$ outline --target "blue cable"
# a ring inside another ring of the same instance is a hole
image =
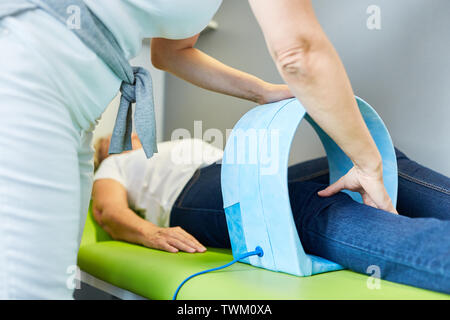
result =
[[[172,300],[176,300],[179,291],[184,284],[189,280],[196,276],[209,272],[215,271],[226,268],[239,261],[250,256],[256,255],[260,257],[262,257],[264,253],[261,247],[257,246],[254,251],[248,252],[243,254],[232,261],[224,265],[214,268],[198,272],[189,276],[181,282],[179,286],[177,288],[172,299]]]

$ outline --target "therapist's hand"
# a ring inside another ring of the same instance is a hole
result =
[[[274,84],[265,82],[262,86],[260,98],[256,101],[259,104],[265,104],[282,100],[294,97],[294,96],[288,86],[284,84]]]
[[[350,171],[333,184],[318,193],[319,196],[326,197],[333,195],[345,189],[352,191],[358,192],[361,194],[364,204],[380,209],[396,214],[398,214],[392,203],[392,202],[384,186],[382,169],[373,170],[364,170],[355,166]]]
[[[154,225],[147,229],[142,240],[141,241],[144,246],[152,248],[166,251],[174,253],[181,251],[192,253],[199,252],[205,252],[206,248],[191,235],[180,227],[162,228]]]

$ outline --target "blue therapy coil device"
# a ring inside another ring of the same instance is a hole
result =
[[[307,114],[305,109],[297,99],[293,98],[273,103],[257,106],[246,113],[237,123],[229,135],[222,160],[221,179],[222,192],[227,223],[234,258],[251,265],[275,271],[283,272],[299,276],[308,276],[319,273],[343,269],[340,265],[320,257],[306,254],[300,241],[294,222],[290,205],[287,178],[289,156],[291,144],[298,126],[304,117],[312,125],[321,140],[328,158],[330,177],[330,184],[335,182],[352,168],[352,162],[338,146]],[[397,165],[394,147],[386,126],[373,108],[363,100],[356,97],[360,111],[381,154],[383,162],[383,177],[387,191],[395,207],[397,196]],[[263,255],[253,255],[241,259],[244,255],[258,246],[264,251]],[[360,193],[346,191],[355,201],[363,202]]]

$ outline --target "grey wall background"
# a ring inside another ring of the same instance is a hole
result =
[[[313,0],[316,13],[325,31],[339,53],[346,68],[356,94],[370,103],[383,118],[397,146],[416,161],[450,176],[450,0],[338,0]],[[246,0],[225,0],[215,18],[219,25],[218,30],[204,34],[199,40],[197,47],[223,62],[272,82],[281,83],[281,79],[267,51],[262,34]],[[236,121],[256,104],[203,90],[167,74],[165,90],[164,139],[169,139],[174,129],[185,128],[193,132],[194,120],[203,120],[203,131],[209,128],[227,129],[232,128]],[[291,151],[291,163],[313,158],[324,154],[319,141],[308,124],[304,122],[297,133]],[[381,30],[369,30],[365,24],[369,16],[366,12],[369,5],[378,5],[381,10]]]

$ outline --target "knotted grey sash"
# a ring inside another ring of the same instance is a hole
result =
[[[108,29],[85,4],[82,0],[0,0],[0,18],[7,15],[16,14],[23,11],[40,8],[67,26],[67,20],[70,14],[67,12],[68,8],[76,6],[80,11],[80,26],[70,28],[83,42],[87,46],[103,60],[123,82],[120,88],[122,95],[108,153],[117,153],[131,149],[132,113],[132,103],[136,102],[135,107],[134,123],[136,131],[140,139],[148,159],[157,151],[156,138],[156,126],[151,75],[148,71],[140,67],[131,67],[114,36]]]

